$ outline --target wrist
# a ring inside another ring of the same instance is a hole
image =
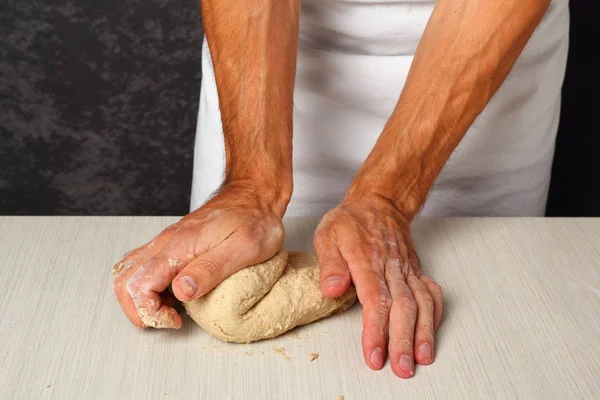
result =
[[[220,195],[231,196],[236,198],[246,203],[255,204],[260,208],[267,209],[275,214],[278,218],[282,219],[284,215],[291,198],[293,187],[292,180],[282,179],[268,179],[252,177],[225,180],[219,192]]]
[[[354,178],[348,190],[348,197],[358,197],[372,194],[387,199],[393,203],[395,207],[412,220],[422,207],[431,188],[449,156],[454,146],[449,145],[449,141],[458,143],[460,135],[455,131],[435,126],[431,127],[405,123],[406,119],[397,109],[389,119],[374,147]]]
[[[224,187],[231,188],[250,194],[264,206],[269,208],[281,218],[284,214],[291,197],[293,188],[292,164],[291,125],[282,129],[270,129],[266,128],[258,130],[254,133],[241,130],[235,131],[238,135],[226,135],[226,165]],[[269,135],[264,133],[269,131]]]
[[[421,196],[417,194],[415,190],[407,190],[403,192],[392,188],[392,186],[407,187],[401,183],[391,184],[393,183],[386,184],[380,180],[366,179],[355,179],[349,187],[343,202],[347,204],[355,203],[365,201],[372,203],[383,205],[392,209],[397,213],[401,214],[407,221],[411,222],[421,208],[424,202]]]
[[[346,196],[346,201],[375,197],[386,200],[399,212],[411,221],[421,208],[432,185],[429,168],[424,167],[423,163],[398,160],[394,154],[386,154],[375,149],[359,170],[349,186]]]
[[[341,204],[342,207],[350,207],[363,210],[368,213],[382,213],[391,217],[408,229],[416,214],[409,205],[406,200],[400,200],[382,192],[379,188],[372,185],[366,185],[361,182],[355,181],[350,186]],[[421,207],[415,207],[417,210]]]

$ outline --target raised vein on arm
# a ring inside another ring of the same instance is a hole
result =
[[[417,49],[405,85],[398,102],[375,146],[353,181],[347,199],[370,192],[389,199],[411,218],[418,212],[434,182],[451,154],[475,119],[480,114],[506,77],[549,6],[550,0],[438,0]]]
[[[264,195],[273,197],[273,201],[287,205],[292,189],[292,125],[293,97],[297,54],[300,4],[300,0],[201,0],[204,29],[214,67],[225,142],[226,162],[225,184],[229,183],[253,185]]]

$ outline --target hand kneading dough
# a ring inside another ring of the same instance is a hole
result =
[[[303,253],[287,252],[283,249],[271,259],[263,263],[242,269],[225,280],[203,297],[185,304],[186,311],[198,325],[210,334],[224,341],[244,343],[275,337],[295,327],[307,324],[335,313],[349,309],[356,301],[356,291],[352,285],[342,297],[335,299],[326,298],[322,295],[319,282],[319,269],[316,257]]]

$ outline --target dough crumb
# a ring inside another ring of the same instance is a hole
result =
[[[192,260],[196,257],[195,256],[194,254],[187,254],[187,259],[191,261]]]
[[[52,387],[52,385],[48,385],[44,388],[48,389]]]
[[[290,334],[291,339],[295,340],[299,339],[299,336],[298,335],[295,331]]]
[[[283,347],[279,348],[275,348],[273,349],[273,353],[278,354],[276,355],[280,355],[286,360],[290,360],[290,358],[285,352],[285,348]]]
[[[340,395],[339,394],[337,400],[344,400],[345,399],[344,396]]]
[[[168,261],[170,266],[174,268],[178,267],[180,263],[179,262],[177,259],[173,259],[169,258]]]
[[[249,351],[248,351],[244,353],[244,356],[249,356],[253,355],[253,352]]]
[[[264,351],[260,351],[260,354],[263,355],[264,355]]]
[[[115,276],[119,274],[122,270],[124,266],[124,263],[120,262],[122,263],[117,264],[117,266],[112,270],[112,274]]]
[[[147,327],[152,327],[158,329],[167,328],[173,328],[178,329],[174,322],[171,318],[168,313],[163,313],[159,320],[154,315],[150,315],[149,311],[145,308],[138,308],[138,314],[142,320],[143,324]]]
[[[319,353],[310,353],[308,356],[309,361],[311,362],[315,360],[319,357]]]

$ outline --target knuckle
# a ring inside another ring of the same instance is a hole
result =
[[[205,259],[201,259],[203,260],[198,260],[198,265],[197,272],[200,278],[207,280],[213,280],[219,278],[221,274],[221,267],[215,262],[211,260]]]
[[[442,298],[443,296],[443,291],[442,287],[438,284],[434,282],[430,285],[429,289],[432,295],[438,297],[438,298]]]
[[[126,291],[132,298],[142,291],[147,287],[148,281],[148,275],[143,267],[135,271],[132,275],[128,277],[123,277],[119,278],[124,282],[120,285],[125,287]]]
[[[245,251],[249,251],[249,256],[252,258],[256,257],[264,252],[265,248],[265,240],[261,240],[265,238],[265,235],[263,233],[252,229],[245,229],[240,231],[237,239],[242,245]]]
[[[125,287],[127,291],[130,296],[133,296],[139,291],[140,287],[139,283],[135,280],[129,279],[125,282]]]
[[[116,280],[122,277],[125,273],[127,271],[138,262],[139,258],[132,258],[128,259],[125,259],[121,261],[114,266],[112,270],[112,274],[114,278],[114,280]]]
[[[363,323],[363,328],[370,328],[378,331],[382,328],[383,321],[388,321],[392,305],[392,301],[390,297],[383,294],[372,296],[364,302]]]
[[[443,305],[444,304],[440,303],[436,305],[438,309],[439,315],[441,318],[442,313],[443,315],[444,309]]]
[[[398,344],[405,348],[412,348],[413,344],[413,340],[409,338],[403,337],[398,340]]]
[[[432,324],[428,323],[420,323],[417,327],[417,329],[426,334],[429,336],[433,337],[434,327]]]
[[[429,312],[431,314],[434,312],[435,304],[432,298],[430,298],[425,301],[425,305],[427,312]]]
[[[244,229],[240,230],[239,235],[239,240],[247,246],[252,246],[252,247],[260,245],[261,241],[258,237],[263,236],[255,229],[247,228],[249,229]]]
[[[388,314],[392,306],[392,300],[390,296],[386,293],[382,292],[377,295],[373,296],[372,299],[369,303],[369,307],[376,309],[379,313],[384,314]]]
[[[432,295],[427,291],[423,291],[421,299],[420,304],[421,307],[425,307],[426,311],[431,312],[433,312],[434,308],[434,300]]]
[[[410,295],[408,294],[404,294],[398,298],[398,305],[402,308],[403,312],[408,314],[415,317],[418,311],[417,303],[414,298]]]
[[[177,224],[173,224],[167,227],[160,232],[158,236],[162,237],[167,236],[179,231],[181,229],[181,225]]]
[[[411,337],[407,337],[405,334],[395,335],[392,334],[390,337],[390,345],[393,347],[401,349],[412,349],[413,345],[413,340]]]
[[[391,308],[392,304],[392,300],[390,296],[386,294],[383,294],[379,296],[378,300],[379,308],[383,309],[388,310]]]
[[[325,227],[321,226],[319,227],[318,227],[314,234],[314,238],[313,240],[314,244],[320,244],[324,242],[326,238],[327,234],[327,230]]]

